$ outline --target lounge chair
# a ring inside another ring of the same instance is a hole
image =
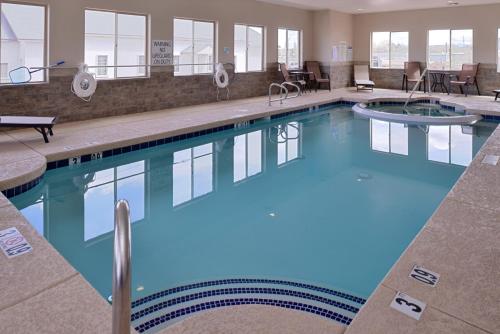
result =
[[[477,89],[478,95],[481,95],[477,80],[477,76],[479,64],[463,64],[462,69],[458,75],[450,75],[448,94],[451,92],[453,86],[459,86],[461,93],[468,97],[469,87],[475,85],[476,89]]]
[[[279,66],[281,72],[283,76],[284,82],[286,82],[297,85],[300,87],[301,91],[305,91],[307,87],[307,81],[303,78],[299,78],[298,75],[293,76],[289,71],[287,65],[283,63],[280,63]]]
[[[17,116],[0,116],[0,127],[11,128],[33,128],[43,136],[45,143],[49,143],[48,135],[53,136],[53,132],[52,128],[56,123],[57,117],[39,117]]]
[[[328,84],[328,88],[330,92],[331,90],[331,82],[330,77],[328,73],[322,73],[320,67],[320,63],[317,61],[306,61],[305,64],[306,71],[312,73],[311,77],[310,75],[310,80],[315,83],[314,84],[316,93],[322,83],[324,83]]]
[[[404,70],[403,79],[402,90],[406,90],[407,93],[409,89],[409,82],[414,86],[420,79],[422,75],[420,66],[420,62],[404,62]],[[424,92],[428,91],[427,90],[427,79],[424,75],[423,81],[424,85]],[[418,88],[420,91],[422,82],[420,82]]]
[[[355,85],[357,89],[357,91],[362,90],[369,90],[373,91],[375,84],[374,82],[370,80],[369,72],[369,68],[368,65],[355,65],[354,67],[354,71]]]

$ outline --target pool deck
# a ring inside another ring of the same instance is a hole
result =
[[[344,333],[348,334],[405,333],[500,333],[500,217],[500,164],[495,166],[481,163],[486,155],[500,155],[500,126],[495,131],[426,225],[391,270],[347,329],[333,322],[311,315],[295,311],[263,306],[234,307],[210,311],[193,316],[165,329],[162,333],[245,333],[244,328],[255,329],[250,332],[287,333]],[[354,89],[339,89],[332,92],[313,93],[267,107],[267,97],[239,100],[62,124],[55,126],[55,135],[49,144],[43,143],[42,137],[33,130],[19,130],[0,133],[0,190],[8,189],[34,180],[45,172],[47,162],[55,161],[172,136],[216,127],[340,100],[363,102],[405,99],[409,94],[400,91],[384,90],[357,93]],[[43,237],[39,236],[14,206],[0,193],[0,230],[15,226],[33,247],[33,252],[10,259],[0,254],[0,333],[109,333],[111,329],[111,307],[85,280]],[[500,102],[494,102],[492,97],[466,97],[432,94],[446,104],[461,106],[470,112],[500,116]],[[397,312],[389,306],[398,290],[428,304],[419,321]],[[436,287],[430,287],[409,278],[410,269],[416,264],[439,273],[440,279]],[[415,98],[427,97],[428,94],[418,93]]]

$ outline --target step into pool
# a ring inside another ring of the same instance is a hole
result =
[[[132,225],[133,324],[139,332],[153,332],[194,313],[213,308],[250,304],[272,305],[312,313],[348,325],[375,288],[436,209],[493,130],[493,124],[481,122],[473,126],[413,126],[354,117],[350,107],[338,107],[271,119],[260,120],[230,129],[154,147],[48,171],[38,186],[11,199],[35,228],[106,298],[111,295],[114,202],[121,198],[130,202]]]

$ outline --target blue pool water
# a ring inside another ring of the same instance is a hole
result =
[[[130,201],[132,219],[133,299],[137,300],[158,292],[192,283],[239,278],[253,278],[307,283],[319,287],[348,293],[353,296],[367,298],[435,210],[492,131],[488,124],[472,127],[451,126],[407,127],[401,124],[355,119],[349,107],[336,108],[271,120],[262,120],[244,129],[234,129],[79,165],[48,171],[40,186],[11,199],[39,232],[106,298],[111,294],[113,230],[113,209],[115,200],[123,198]]]

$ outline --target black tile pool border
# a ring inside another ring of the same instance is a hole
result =
[[[132,308],[134,308],[157,299],[173,294],[189,290],[214,286],[237,284],[267,284],[296,287],[323,293],[341,298],[363,305],[366,301],[366,299],[342,292],[309,284],[283,280],[254,278],[231,278],[229,279],[224,279],[194,283],[164,290],[139,299],[133,302],[132,303]]]
[[[311,305],[296,302],[261,298],[230,298],[232,299],[227,299],[212,301],[190,306],[155,318],[135,327],[136,330],[141,333],[179,317],[206,310],[224,307],[242,305],[267,305],[302,311],[318,315],[341,323],[347,326],[352,322],[352,319],[336,312]]]
[[[227,296],[238,294],[248,294],[255,295],[260,294],[275,295],[305,299],[322,303],[331,306],[356,314],[359,312],[359,308],[354,306],[321,296],[317,296],[309,293],[298,291],[276,288],[254,287],[238,287],[234,288],[226,288],[204,291],[178,297],[163,301],[135,312],[131,316],[131,321],[136,321],[148,315],[173,306],[187,302],[199,299],[216,296],[229,297]]]

